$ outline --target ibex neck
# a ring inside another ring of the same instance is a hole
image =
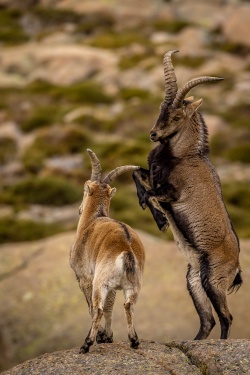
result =
[[[170,140],[170,147],[174,156],[177,157],[182,157],[196,155],[207,155],[209,152],[208,137],[208,133],[206,125],[202,117],[199,113],[196,113],[174,138]]]
[[[109,214],[109,204],[108,207],[103,204],[92,204],[92,202],[89,202],[82,207],[82,212],[80,218],[79,217],[78,229],[84,229],[86,228],[99,217],[107,217]]]

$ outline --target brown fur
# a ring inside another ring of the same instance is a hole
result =
[[[70,253],[70,263],[76,274],[80,287],[84,294],[88,303],[92,320],[92,325],[90,331],[83,344],[80,350],[81,353],[89,351],[89,347],[94,343],[95,337],[98,343],[103,342],[112,342],[113,334],[111,328],[111,319],[116,290],[123,289],[125,297],[125,314],[127,318],[128,330],[131,347],[137,348],[139,344],[138,338],[133,325],[133,305],[136,303],[141,285],[141,280],[144,264],[145,256],[143,246],[137,234],[128,225],[112,219],[108,217],[109,211],[110,201],[116,190],[105,184],[98,181],[87,181],[85,184],[83,201],[80,207],[81,214],[78,225],[75,240]],[[100,327],[100,321],[103,313],[106,321],[105,328]]]
[[[203,100],[193,101],[193,97],[188,100],[183,100],[178,107],[166,100],[162,103],[160,115],[150,133],[151,140],[161,142],[158,146],[150,152],[148,159],[149,171],[142,169],[134,172],[134,179],[136,183],[140,205],[144,208],[149,207],[159,228],[164,231],[170,225],[177,245],[188,261],[187,286],[199,316],[201,325],[195,339],[202,339],[207,338],[215,323],[212,313],[211,303],[219,317],[221,326],[221,338],[227,338],[229,334],[232,318],[227,305],[226,292],[239,288],[242,282],[239,261],[239,241],[232,225],[223,200],[219,177],[210,161],[209,156],[208,134],[206,124],[198,110]],[[195,82],[203,83],[204,79],[196,79]],[[174,75],[172,67],[171,74]],[[207,82],[210,77],[206,77]]]

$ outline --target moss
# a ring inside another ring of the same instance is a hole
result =
[[[38,81],[33,83],[29,85],[25,88],[25,92],[29,94],[45,94],[51,97],[51,99],[58,101],[68,101],[72,103],[105,103],[110,104],[113,100],[113,98],[105,93],[102,87],[93,81],[90,80],[79,83],[77,83],[67,86],[58,86],[42,81]]]
[[[87,128],[92,131],[102,131],[109,132],[113,130],[114,130],[115,122],[115,120],[101,120],[96,118],[96,117],[89,115],[84,115],[80,116],[74,121],[78,124],[84,125],[85,130]]]
[[[150,96],[150,93],[146,90],[133,87],[128,87],[130,88],[122,88],[120,92],[120,94],[121,98],[125,100],[129,100],[132,98],[138,98],[142,100],[148,100]]]
[[[49,25],[58,25],[66,23],[79,23],[82,19],[81,15],[69,9],[61,9],[50,7],[41,7],[39,6],[32,9],[31,13],[41,20],[44,24]]]
[[[62,231],[62,227],[57,224],[49,224],[34,222],[30,220],[17,220],[13,218],[0,218],[0,243],[12,242],[29,241],[38,239],[49,236],[56,233],[60,233]]]
[[[201,56],[191,56],[179,57],[178,55],[178,59],[175,60],[175,65],[183,65],[187,67],[193,68],[197,68],[201,66],[206,60],[206,58]]]
[[[227,159],[231,161],[236,162],[236,161],[248,164],[250,163],[250,143],[248,142],[246,143],[242,143],[233,147],[229,148],[224,154],[224,155]]]
[[[250,109],[249,105],[245,104],[238,104],[227,109],[227,111],[221,112],[220,111],[220,116],[226,120],[230,126],[232,126],[235,128],[240,128],[242,127],[250,129],[250,123],[249,119],[250,115]]]
[[[9,45],[19,44],[27,41],[28,37],[24,32],[21,27],[20,22],[21,13],[20,11],[16,9],[12,9],[0,8],[0,38],[1,42],[6,44]]]
[[[246,238],[250,237],[250,181],[236,181],[229,183],[223,183],[222,187],[224,199],[231,219],[238,235],[242,238]]]
[[[179,19],[171,20],[159,19],[155,21],[154,20],[153,25],[154,29],[158,31],[163,31],[167,32],[176,33],[180,31],[186,27],[190,25],[191,24],[183,20]]]
[[[148,55],[143,53],[144,54],[135,54],[131,56],[125,56],[120,60],[119,64],[119,68],[122,70],[130,69],[136,66],[142,61],[146,58],[148,57]]]
[[[89,42],[89,44],[95,47],[102,48],[115,49],[128,46],[134,43],[136,43],[147,46],[151,45],[150,41],[141,33],[130,31],[129,31],[125,33],[124,32],[120,32],[114,33],[116,32],[103,33],[99,35],[98,35]]]
[[[115,141],[97,142],[93,145],[93,149],[96,153],[101,161],[102,165],[104,171],[109,171],[117,166],[130,164],[135,165],[140,165],[144,166],[145,162],[147,158],[148,149],[147,145],[143,142],[140,143],[136,140],[131,140],[127,139],[125,143],[123,139]],[[120,178],[123,179],[127,179],[122,175]]]
[[[85,14],[83,19],[78,24],[76,28],[76,32],[79,33],[83,33],[88,35],[102,32],[106,31],[111,31],[113,26],[115,22],[114,18],[111,14],[103,12],[97,12],[93,13]]]
[[[24,155],[24,158],[28,157],[25,155],[28,152],[30,156],[33,151],[38,154],[44,157],[48,157],[56,155],[61,155],[72,154],[76,153],[81,152],[83,148],[87,147],[89,142],[89,136],[87,132],[80,126],[74,125],[70,125],[65,127],[60,128],[59,126],[45,129],[38,134],[33,143],[26,151]]]
[[[25,132],[29,132],[33,130],[38,128],[45,127],[54,123],[57,121],[60,121],[61,117],[58,112],[60,112],[56,106],[44,106],[42,107],[35,107],[32,111],[32,112],[28,117],[28,118],[20,123],[20,125],[21,129]]]
[[[111,103],[114,99],[109,95],[108,95],[103,91],[102,87],[95,82],[91,81],[85,81],[85,82],[74,84],[69,86],[57,87],[53,87],[50,92],[52,96],[57,99],[62,99],[67,100],[74,103],[107,103]]]
[[[4,163],[8,161],[13,160],[17,150],[17,146],[15,140],[9,137],[1,137],[0,140],[0,162],[3,163]]]
[[[40,204],[58,206],[75,203],[82,198],[82,188],[72,182],[70,182],[63,178],[51,176],[39,177],[38,178],[28,177],[20,181],[13,185],[4,187],[0,191],[1,202],[8,204],[18,205],[25,204]]]

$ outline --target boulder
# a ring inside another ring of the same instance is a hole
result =
[[[193,341],[179,341],[169,342],[165,344],[152,341],[142,341],[139,349],[135,350],[130,349],[127,342],[119,342],[111,344],[105,344],[95,345],[88,354],[79,354],[77,349],[74,349],[47,354],[26,362],[2,373],[2,375],[32,375],[36,374],[43,375],[64,375],[71,374],[78,375],[127,374],[148,375],[152,374],[157,375],[168,375],[172,374],[179,375],[197,375],[202,374],[231,375],[246,374],[250,372],[250,340],[205,340],[201,342]]]

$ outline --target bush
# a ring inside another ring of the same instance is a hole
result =
[[[19,11],[15,9],[8,9],[0,8],[0,38],[1,42],[9,45],[18,44],[22,43],[28,40],[28,36],[24,33],[20,24],[20,19],[21,15],[20,11]]]
[[[158,31],[163,31],[167,32],[176,33],[180,31],[186,27],[190,25],[191,24],[183,20],[177,19],[173,20],[159,19],[153,23],[153,27]]]
[[[82,199],[82,188],[70,182],[63,178],[57,177],[50,176],[46,177],[35,178],[29,177],[13,185],[3,188],[0,192],[0,198],[3,203],[11,204],[15,205],[28,204],[40,204],[45,205],[60,206],[74,203]]]
[[[9,137],[1,137],[0,140],[0,162],[3,163],[13,159],[15,155],[17,150],[17,146],[15,140]]]
[[[240,237],[245,238],[250,237],[250,181],[236,181],[229,183],[224,183],[222,186],[223,194],[224,198],[229,214],[237,233]]]
[[[38,107],[34,108],[31,115],[25,120],[20,123],[20,125],[21,129],[25,132],[29,132],[35,129],[48,126],[56,122],[57,118],[59,121],[60,117],[58,115],[58,109],[56,105],[52,106],[50,106]]]
[[[0,218],[0,243],[13,242],[25,241],[29,241],[38,239],[49,236],[53,234],[61,232],[62,228],[57,224],[50,224],[40,223],[34,222],[30,220],[17,220],[13,218]]]

